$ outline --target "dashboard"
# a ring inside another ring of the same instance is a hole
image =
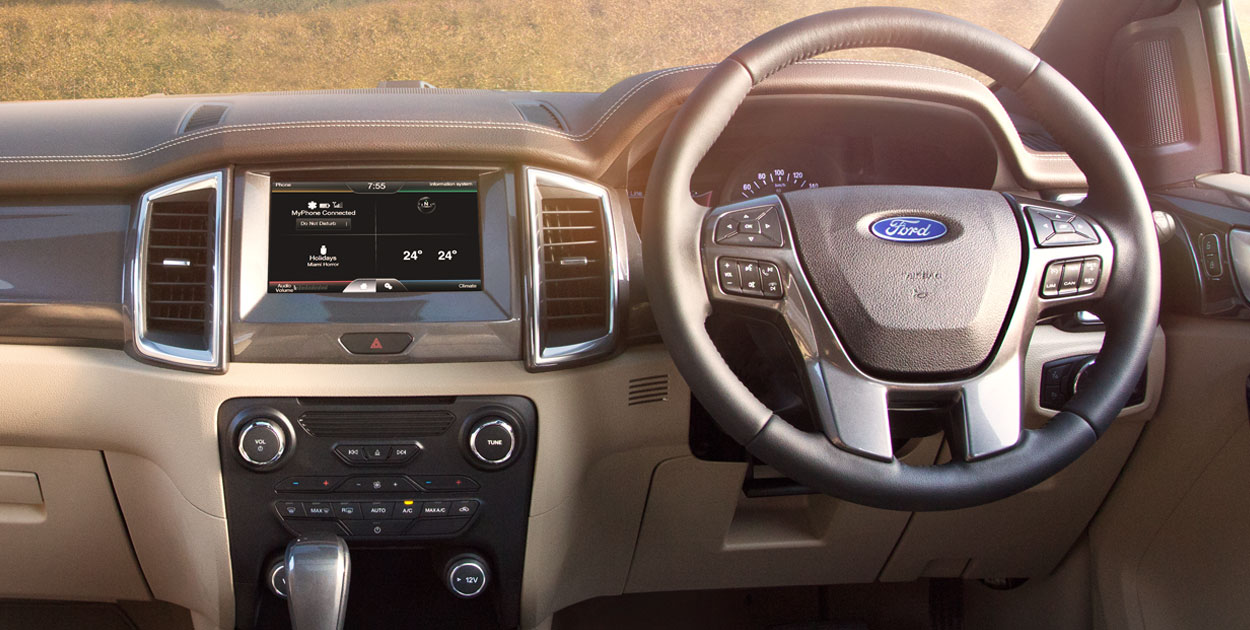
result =
[[[805,580],[872,581],[882,573],[908,522],[909,514],[863,514],[829,526],[829,540],[784,541],[765,554],[734,555],[721,540],[677,540],[716,531],[684,508],[712,500],[730,516],[742,495],[743,461],[701,443],[698,409],[655,332],[643,281],[640,227],[651,161],[676,108],[707,70],[694,66],[634,77],[600,94],[378,90],[227,96],[224,118],[189,132],[185,123],[210,101],[196,96],[0,106],[0,362],[13,374],[0,399],[40,410],[6,419],[0,431],[15,448],[85,450],[99,467],[96,481],[116,491],[102,507],[70,491],[46,494],[56,504],[41,527],[0,533],[43,551],[50,575],[94,571],[80,561],[113,548],[139,578],[113,579],[117,567],[92,573],[91,588],[40,582],[41,594],[110,601],[150,596],[191,609],[211,627],[262,627],[285,613],[269,573],[285,539],[300,532],[334,532],[352,546],[353,570],[406,605],[452,611],[485,627],[534,627],[574,602],[625,591],[746,585],[748,574],[790,575]],[[976,80],[902,66],[812,62],[795,65],[758,88],[694,174],[691,196],[708,207],[799,188],[863,184],[924,184],[1018,191],[1081,189],[1084,178],[1064,155],[1039,156],[1024,149],[999,101]],[[481,599],[447,590],[445,567],[470,553],[489,580]],[[1033,568],[1017,550],[1004,550],[999,566]],[[535,101],[561,114],[554,121],[526,118]],[[839,543],[847,527],[867,542],[853,554]],[[1067,358],[1073,349],[1056,342],[1037,361]],[[756,532],[790,530],[793,509]],[[120,541],[101,525],[87,533],[76,518],[117,525]],[[689,573],[722,562],[754,569]],[[31,400],[30,392],[55,392],[55,406]],[[938,457],[935,443],[914,447],[918,457]],[[410,581],[386,580],[399,566]]]

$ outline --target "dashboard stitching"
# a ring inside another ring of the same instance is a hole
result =
[[[129,153],[73,156],[14,156],[0,157],[0,163],[109,162],[133,160],[185,143],[217,135],[242,131],[278,130],[316,128],[388,127],[401,128],[488,128],[527,131],[582,143],[593,138],[624,105],[646,86],[662,78],[699,69],[711,68],[716,64],[700,64],[669,69],[657,73],[640,82],[624,94],[590,127],[580,134],[574,135],[527,123],[484,121],[447,121],[341,120],[280,123],[255,123],[232,125],[162,142],[142,150]],[[863,60],[806,60],[803,64],[861,65],[888,67],[923,67],[928,70],[975,81],[971,76],[947,69],[898,63]],[[1069,160],[1066,154],[1049,156],[1032,154],[1033,158]]]

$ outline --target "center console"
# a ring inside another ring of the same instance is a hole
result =
[[[466,396],[460,397],[354,398],[251,398],[227,400],[219,412],[220,447],[236,599],[236,624],[240,629],[282,627],[287,625],[283,552],[292,538],[332,535],[343,538],[351,551],[351,586],[347,607],[347,627],[379,627],[409,615],[419,615],[421,628],[459,627],[512,628],[519,624],[521,583],[537,426],[535,408],[528,399],[512,396]]]

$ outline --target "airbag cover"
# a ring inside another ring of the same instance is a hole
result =
[[[988,361],[1008,318],[1020,278],[1023,241],[1014,209],[1001,193],[951,188],[897,186],[849,186],[795,191],[785,194],[798,253],[814,291],[844,346],[861,370],[880,377],[955,376],[972,373]],[[947,232],[932,240],[892,241],[873,234],[872,224],[895,217],[916,217],[942,222]]]

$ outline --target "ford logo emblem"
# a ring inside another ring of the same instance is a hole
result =
[[[903,216],[883,219],[874,222],[870,228],[873,235],[884,240],[900,242],[920,242],[938,239],[947,233],[947,226],[939,221],[921,217],[911,217]]]

